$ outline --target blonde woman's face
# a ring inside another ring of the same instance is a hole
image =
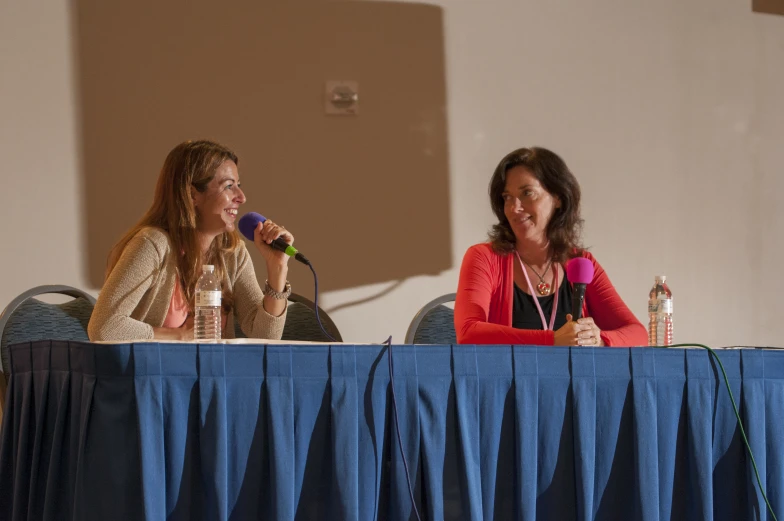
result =
[[[232,160],[227,160],[219,166],[213,178],[207,186],[204,192],[193,191],[193,198],[197,216],[197,230],[202,234],[215,236],[234,230],[238,219],[239,207],[247,200],[240,186],[237,166]]]

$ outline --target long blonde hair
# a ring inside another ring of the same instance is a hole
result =
[[[168,233],[173,252],[177,259],[177,266],[184,295],[191,308],[194,304],[195,286],[200,276],[203,260],[197,237],[197,214],[191,194],[191,186],[199,192],[204,192],[220,166],[228,159],[238,165],[237,155],[226,147],[217,143],[204,140],[182,142],[170,152],[165,160],[157,181],[153,203],[150,208],[143,216],[115,245],[110,251],[107,263],[106,278],[111,273],[128,243],[144,227],[156,227]],[[225,232],[215,238],[206,256],[206,264],[214,264],[217,277],[222,281],[223,293],[223,308],[227,312],[233,308],[233,295],[229,289],[224,256],[237,248],[241,240],[236,229],[230,232]]]

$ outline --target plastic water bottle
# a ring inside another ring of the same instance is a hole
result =
[[[215,274],[213,265],[203,265],[201,275],[196,285],[195,298],[194,341],[216,341],[221,339],[221,303],[222,293],[220,283]]]
[[[672,293],[666,282],[666,276],[660,275],[655,277],[655,283],[649,294],[648,308],[649,316],[648,337],[649,335],[649,346],[669,346],[673,344],[673,306]]]

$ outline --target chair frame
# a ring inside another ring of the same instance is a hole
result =
[[[405,335],[405,344],[413,344],[417,329],[428,312],[439,305],[454,301],[456,298],[456,293],[450,293],[438,297],[425,304],[416,314],[412,320]]]
[[[325,330],[338,342],[343,342],[342,337],[337,327],[324,309],[320,305],[318,315]],[[292,292],[287,299],[289,302],[296,303],[303,305],[315,313],[316,308],[315,303],[306,297]],[[236,321],[236,314],[234,318],[236,328],[240,328]]]
[[[27,290],[16,297],[6,306],[0,314],[0,341],[2,341],[2,337],[6,325],[16,309],[23,303],[29,299],[40,295],[49,294],[61,294],[75,298],[83,298],[95,306],[96,301],[95,297],[77,288],[65,285],[40,285]],[[0,425],[2,425],[2,420],[7,384],[6,369],[8,368],[3,367],[2,356],[0,356]]]
[[[343,342],[342,337],[336,325],[325,311],[319,305],[318,312],[318,316],[327,332],[338,342]],[[306,297],[292,292],[288,298],[289,301],[296,303],[303,304],[316,313],[316,308],[315,303]]]
[[[40,295],[49,294],[61,294],[75,298],[84,298],[94,306],[96,302],[95,297],[83,291],[73,287],[65,285],[42,285],[30,289],[22,293],[13,299],[4,309],[0,315],[0,341],[6,325],[15,310],[23,303],[29,299]],[[0,373],[4,373],[4,369],[2,365],[2,361],[0,358]]]

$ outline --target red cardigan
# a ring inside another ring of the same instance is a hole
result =
[[[512,327],[513,291],[513,255],[500,255],[494,252],[488,242],[470,247],[464,257],[461,268],[455,306],[454,319],[458,344],[491,344],[554,345],[554,331],[516,329]],[[621,299],[604,270],[590,253],[583,251],[582,256],[589,259],[594,265],[595,272],[593,282],[587,285],[582,316],[593,317],[598,327],[602,330],[601,337],[606,346],[647,346],[647,331]]]

